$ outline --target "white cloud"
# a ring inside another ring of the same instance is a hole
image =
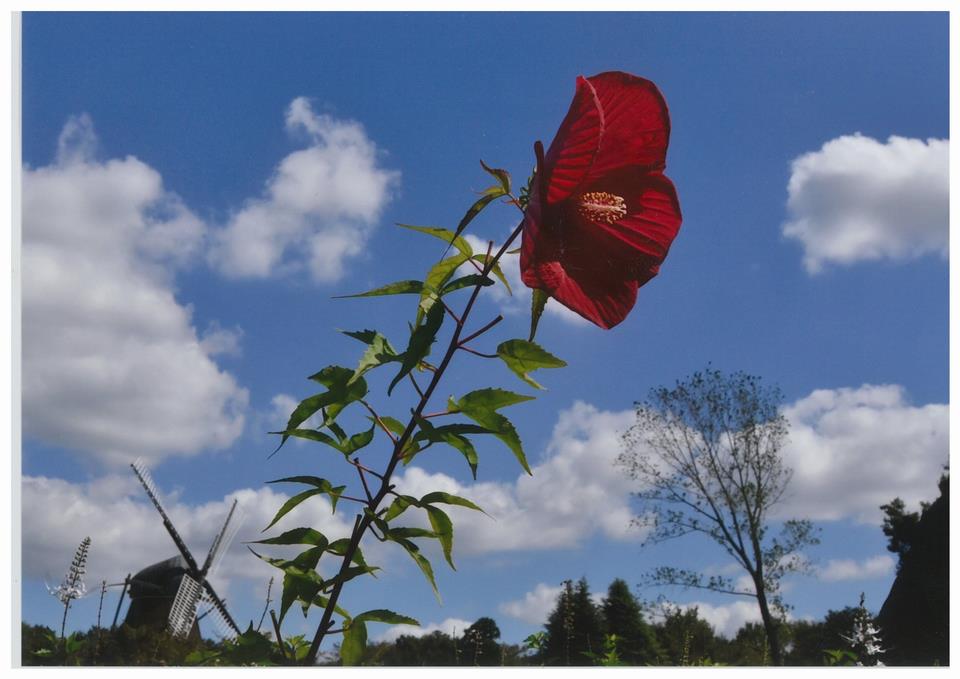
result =
[[[498,609],[501,613],[528,623],[540,625],[544,623],[556,605],[562,590],[560,586],[551,586],[544,583],[538,583],[533,591],[527,592],[522,599],[500,603]]]
[[[832,582],[836,581],[861,580],[885,577],[893,573],[895,566],[895,560],[888,554],[881,554],[858,562],[852,559],[830,559],[826,565],[819,568],[816,575],[822,580]]]
[[[530,314],[532,294],[532,290],[523,283],[520,272],[519,254],[504,254],[500,261],[501,269],[511,288],[512,296],[499,281],[483,293],[500,306],[504,314],[509,315]],[[550,299],[543,312],[573,325],[587,326],[591,323],[578,314],[568,309],[555,300]],[[477,254],[487,252],[488,242],[471,234],[464,234],[466,239]],[[461,270],[461,275],[469,273],[473,270],[465,265]],[[495,244],[493,251],[495,253],[501,244]]]
[[[632,411],[608,413],[582,402],[577,402],[570,408],[561,412],[543,460],[532,467],[533,475],[521,474],[514,483],[486,482],[464,485],[444,474],[430,474],[417,467],[410,467],[397,481],[398,491],[416,496],[432,491],[441,490],[469,498],[482,507],[490,516],[457,507],[449,509],[456,527],[455,554],[575,547],[592,535],[601,534],[611,539],[625,541],[642,539],[643,534],[631,526],[632,511],[629,507],[631,483],[613,463],[620,451],[620,435],[633,421]],[[481,455],[510,454],[493,440],[480,451]]]
[[[125,575],[177,554],[177,549],[164,528],[161,518],[132,474],[111,475],[85,483],[72,483],[59,479],[25,476],[22,481],[22,565],[24,578],[45,579],[53,585],[61,580],[79,543],[86,535],[91,538],[87,575],[88,587],[105,579],[109,582],[122,581]],[[237,500],[242,519],[239,530],[211,580],[221,597],[227,597],[226,590],[237,580],[256,581],[258,588],[279,571],[250,554],[243,542],[264,539],[261,531],[290,496],[267,487],[257,489],[237,489],[221,499],[195,505],[183,503],[172,494],[160,498],[173,524],[196,559],[202,563],[215,535],[225,520],[233,500]],[[267,535],[275,535],[292,526],[309,524],[332,539],[349,536],[353,523],[333,514],[326,496],[317,496],[306,501],[292,511]],[[292,556],[291,549],[277,546],[253,545],[258,552],[270,556]],[[336,563],[320,561],[321,571],[336,568]]]
[[[794,472],[786,500],[780,507],[780,514],[820,520],[850,518],[877,524],[883,519],[879,507],[898,496],[911,507],[936,496],[936,483],[949,454],[949,409],[947,404],[909,405],[903,388],[897,385],[864,385],[856,389],[817,390],[785,408],[784,413],[791,423],[789,444],[784,448],[784,458]]]
[[[719,635],[729,639],[734,637],[739,630],[748,622],[761,623],[762,619],[756,601],[752,599],[736,601],[725,605],[716,605],[700,601],[680,604],[675,605],[684,612],[697,607],[699,617],[709,623]]]
[[[71,118],[60,136],[56,163],[23,171],[22,325],[23,423],[25,434],[86,453],[108,463],[120,463],[138,455],[155,461],[169,455],[190,455],[203,449],[228,447],[242,432],[248,393],[210,359],[225,346],[222,341],[203,343],[192,324],[191,310],[176,301],[172,280],[175,269],[194,260],[202,249],[205,226],[174,194],[165,190],[160,173],[134,157],[98,162],[92,156],[97,143],[89,116]]]
[[[949,176],[948,169],[949,141],[944,139],[921,140],[892,136],[884,143],[855,133],[828,141],[819,151],[807,153],[794,160],[788,186],[790,219],[783,227],[784,236],[800,241],[804,248],[804,263],[809,273],[818,273],[826,263],[849,264],[859,261],[883,259],[904,260],[927,254],[939,254],[946,259],[948,244]]]
[[[292,133],[305,135],[309,142],[309,147],[291,153],[282,160],[267,183],[262,197],[248,201],[215,236],[209,260],[225,275],[240,278],[264,278],[283,272],[306,268],[316,282],[331,282],[342,278],[347,260],[360,254],[399,177],[399,172],[383,169],[379,164],[380,153],[358,122],[338,120],[313,111],[307,98],[299,97],[290,104],[286,113],[286,128]]]
[[[431,623],[425,626],[397,625],[390,626],[381,634],[374,638],[378,641],[387,642],[393,642],[401,636],[423,637],[434,632],[439,631],[456,638],[462,636],[464,630],[474,623],[458,618],[447,618],[439,623]]]

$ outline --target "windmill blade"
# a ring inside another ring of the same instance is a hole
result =
[[[232,542],[243,522],[243,510],[239,507],[235,498],[222,528],[215,538],[207,555],[205,562],[201,571],[201,575],[205,576],[215,570]]]
[[[186,561],[191,573],[199,575],[199,569],[197,563],[173,525],[159,501],[156,490],[156,485],[142,459],[138,458],[131,466],[135,474],[142,484],[153,504],[160,514],[166,528],[181,554]]]
[[[238,634],[231,626],[232,624],[209,598],[205,596],[204,601],[210,601],[211,607],[202,614],[201,618],[209,615],[212,619],[215,635],[222,640],[234,640]]]
[[[207,598],[213,605],[215,610],[214,613],[217,618],[222,618],[222,621],[237,635],[243,634],[227,610],[223,602],[214,590],[211,584],[207,580],[203,580],[202,585],[207,594]]]
[[[190,634],[197,612],[197,608],[202,592],[202,587],[198,582],[185,573],[181,579],[179,588],[171,606],[168,618],[168,625],[172,635],[183,638]]]

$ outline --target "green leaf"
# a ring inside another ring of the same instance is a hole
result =
[[[419,303],[418,313],[415,325],[419,326],[422,319],[422,315],[430,310],[442,294],[442,289],[461,265],[469,259],[468,255],[458,254],[440,261],[435,264],[428,273],[424,284]]]
[[[277,513],[269,525],[262,530],[266,531],[290,511],[308,498],[318,494],[329,494],[333,512],[335,512],[337,503],[346,486],[332,486],[329,481],[315,477],[305,476],[296,476],[266,482],[271,483],[289,482],[296,483],[304,483],[316,486],[287,500]]]
[[[339,572],[324,583],[324,591],[329,590],[342,582],[345,583],[361,575],[369,574],[375,577],[374,573],[381,568],[374,566],[355,566],[349,567]]]
[[[495,411],[508,406],[527,401],[534,400],[535,397],[523,395],[497,388],[485,388],[470,392],[462,397],[457,401],[450,400],[449,406],[450,410],[467,412],[479,409]]]
[[[365,330],[356,332],[344,331],[345,334],[363,342],[369,346],[362,356],[357,367],[347,382],[348,386],[353,384],[364,374],[372,369],[388,363],[400,360],[399,356],[386,337],[376,331]]]
[[[317,606],[325,610],[329,604],[329,598],[322,595],[316,595],[313,600],[308,603],[305,602],[305,608],[304,612],[306,616],[306,609],[311,605]],[[336,605],[333,611],[347,619],[351,619],[351,617],[347,611],[338,605]]]
[[[291,415],[285,428],[279,449],[292,434],[287,432],[296,431],[302,423],[322,409],[324,409],[324,426],[328,426],[348,404],[360,399],[368,392],[366,382],[361,378],[352,383],[349,383],[354,371],[338,366],[332,365],[309,377],[310,380],[316,381],[328,387],[328,391],[303,399]]]
[[[474,503],[462,497],[439,491],[435,491],[423,496],[420,501],[423,504],[443,503],[453,505],[460,506],[478,511],[487,514],[484,510]]]
[[[491,267],[491,271],[505,287],[509,295],[512,295],[512,289],[498,262],[494,262]],[[474,256],[474,260],[485,265],[489,262],[493,260],[493,254],[488,258],[486,254]]]
[[[343,447],[344,454],[348,456],[365,447],[371,443],[374,437],[376,424],[368,430],[352,435]]]
[[[476,274],[470,274],[454,280],[445,285],[441,291],[442,295],[467,287],[479,285],[483,287],[488,287],[494,285],[494,281],[487,277]]]
[[[519,339],[505,341],[498,346],[496,353],[512,371],[528,384],[539,389],[544,388],[529,377],[529,373],[540,368],[559,368],[568,365],[564,361],[554,356],[535,343]]]
[[[438,537],[435,531],[428,530],[423,528],[413,527],[399,527],[388,530],[392,537],[409,539],[416,538],[428,538],[433,539]]]
[[[366,646],[367,636],[367,632],[365,622],[354,619],[344,623],[343,630],[343,638],[340,647],[340,656],[343,666],[356,666],[361,663]]]
[[[388,533],[387,538],[400,544],[414,560],[430,584],[437,599],[441,604],[442,602],[436,583],[432,567],[429,561],[421,554],[417,545],[410,540]]]
[[[330,543],[326,550],[331,553],[340,556],[344,556],[350,541],[348,538],[342,538]],[[359,566],[366,568],[367,566],[361,550],[359,547],[356,547],[351,561]]]
[[[402,624],[419,626],[419,622],[411,617],[402,615],[386,609],[375,609],[359,614],[352,619],[355,621],[360,620],[366,622],[379,622],[393,625]]]
[[[435,427],[426,418],[418,418],[418,423],[420,430],[414,437],[414,442],[427,440],[432,443],[444,443],[454,448],[463,454],[470,467],[475,480],[478,464],[478,456],[473,444],[463,435],[467,433],[492,433],[482,427],[465,423],[460,423]],[[409,463],[413,456],[404,457],[404,464]]]
[[[455,566],[452,560],[453,532],[453,526],[452,522],[447,514],[438,508],[430,505],[425,505],[424,508],[427,512],[431,526],[439,541],[445,558],[450,566],[455,570]]]
[[[365,292],[356,294],[336,296],[333,298],[337,299],[367,297],[381,296],[401,294],[420,294],[423,287],[423,282],[416,280],[404,280],[396,282]]]
[[[459,411],[492,433],[507,445],[527,473],[532,474],[524,454],[519,436],[515,428],[509,420],[495,411],[500,408],[531,399],[532,398],[499,389],[483,389],[468,393],[458,401],[451,399],[448,408],[453,411]]]
[[[383,521],[388,522],[403,513],[410,505],[419,507],[420,505],[419,501],[412,496],[400,495],[393,501],[383,516]]]
[[[483,169],[494,177],[499,183],[504,195],[510,194],[511,189],[511,178],[509,172],[503,169],[488,167],[482,159],[480,162]]]
[[[473,251],[471,246],[465,238],[456,235],[450,230],[438,227],[428,227],[403,224],[398,224],[398,226],[436,237],[437,238],[444,241],[447,245],[452,245],[460,252],[467,257],[473,256]]]
[[[407,348],[403,354],[401,369],[388,387],[388,397],[399,381],[408,374],[425,358],[429,355],[431,346],[435,340],[444,318],[445,312],[442,306],[434,305],[427,314],[425,322],[413,330]]]
[[[276,537],[251,542],[255,544],[266,544],[285,545],[306,544],[325,548],[328,544],[327,538],[321,533],[311,528],[305,527],[301,527],[287,531]]]
[[[299,438],[323,443],[341,452],[342,452],[341,444],[330,436],[319,430],[311,429],[295,429],[275,432],[269,432],[272,434],[282,434],[287,437]]]
[[[533,289],[532,293],[531,316],[531,323],[529,339],[531,342],[534,340],[537,328],[547,302],[549,298],[549,294],[545,291],[541,289]]]
[[[497,198],[506,195],[501,187],[493,187],[493,190],[489,189],[468,209],[456,228],[455,235],[459,236],[470,222],[491,202]]]

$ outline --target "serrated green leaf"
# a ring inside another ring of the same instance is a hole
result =
[[[487,277],[476,274],[469,274],[451,281],[444,286],[441,292],[443,295],[464,288],[479,285],[483,287],[488,287],[494,285],[494,281]]]
[[[430,270],[425,280],[419,303],[417,317],[415,325],[420,326],[423,315],[431,309],[442,294],[443,288],[452,277],[460,266],[470,258],[462,253],[437,262]]]
[[[390,534],[391,538],[402,538],[406,539],[419,538],[428,538],[432,539],[437,538],[436,532],[427,529],[415,527],[397,527],[384,532]]]
[[[341,538],[329,544],[326,551],[339,556],[344,556],[350,541],[349,538]],[[368,567],[363,554],[359,546],[354,549],[353,557],[351,561],[361,567]]]
[[[348,386],[354,383],[366,372],[382,365],[400,360],[399,356],[386,337],[376,331],[370,330],[362,331],[342,331],[347,335],[365,343],[368,347],[362,356],[353,374],[347,382]]]
[[[491,187],[496,190],[488,189],[467,211],[456,228],[455,235],[459,236],[470,222],[491,202],[497,198],[507,195],[501,187]]]
[[[447,514],[438,508],[430,505],[424,505],[424,509],[427,511],[430,524],[440,543],[445,558],[450,566],[455,570],[455,566],[452,559],[453,535],[453,526],[452,522]]]
[[[478,455],[472,443],[463,435],[469,433],[473,434],[490,432],[482,427],[465,423],[459,423],[435,427],[426,418],[418,418],[418,424],[421,430],[414,436],[413,441],[428,441],[432,443],[443,443],[451,446],[463,454],[470,467],[474,480],[478,465]],[[404,458],[404,464],[409,463],[413,456]]]
[[[388,397],[399,381],[408,374],[425,358],[429,355],[431,347],[442,324],[445,314],[444,307],[436,305],[427,312],[425,322],[413,330],[407,347],[403,354],[402,367],[388,387]]]
[[[475,403],[460,401],[450,403],[465,415],[487,429],[508,446],[526,472],[532,474],[523,451],[521,441],[515,428],[511,422],[492,408],[478,404],[487,401],[494,403],[498,407],[503,407],[519,401],[504,402],[500,399],[507,399],[502,395],[486,396]],[[489,392],[498,392],[504,390],[481,390]],[[529,400],[530,397],[521,397],[521,400]]]
[[[377,566],[352,566],[340,571],[333,577],[325,581],[323,591],[329,590],[342,582],[345,583],[361,575],[369,574],[375,577],[374,572],[381,569]]]
[[[343,450],[344,454],[348,456],[365,447],[371,443],[374,437],[376,424],[368,430],[352,435],[344,446]]]
[[[324,418],[323,426],[328,426],[347,405],[363,397],[367,392],[366,382],[361,378],[348,385],[354,371],[338,366],[329,366],[308,378],[329,387],[327,392],[314,395],[300,402],[290,417],[284,431],[280,445],[277,450],[284,444],[291,434],[286,432],[297,431],[301,424],[319,411],[323,410]]]
[[[306,610],[311,604],[322,609],[326,609],[329,604],[329,598],[318,594],[309,604],[305,603],[305,609],[304,613],[306,614]],[[333,610],[347,620],[351,619],[350,614],[340,606],[336,605]]]
[[[436,491],[423,496],[420,501],[423,504],[442,503],[459,506],[486,513],[482,508],[465,498],[440,491]]]
[[[343,630],[343,638],[340,647],[340,657],[343,666],[358,666],[361,662],[366,648],[367,632],[365,623],[361,620],[354,619],[344,623]]]
[[[490,254],[489,259],[486,254],[473,256],[473,259],[478,262],[485,265],[489,262],[493,262],[492,266],[490,270],[506,288],[508,295],[512,296],[512,289],[507,278],[504,274],[500,265],[499,262],[494,261],[494,256]]]
[[[416,563],[430,584],[438,602],[443,603],[437,587],[432,567],[429,561],[421,554],[417,545],[410,540],[400,537],[394,537],[388,534],[388,538],[396,542],[402,546]]]
[[[421,294],[424,282],[416,280],[404,280],[388,284],[366,292],[348,295],[335,296],[334,299],[369,297],[402,294]]]
[[[309,527],[301,527],[286,531],[280,535],[275,537],[251,542],[255,544],[266,544],[283,545],[306,544],[325,548],[328,544],[327,538],[321,533]]]
[[[558,368],[567,366],[566,362],[554,356],[535,343],[519,339],[504,341],[498,346],[496,352],[507,367],[528,384],[538,389],[544,388],[529,377],[529,373],[535,370],[543,368]]]
[[[511,180],[510,173],[504,169],[488,167],[482,159],[480,162],[483,169],[494,177],[500,185],[503,195],[509,194],[511,190]]]
[[[549,294],[545,290],[535,288],[532,292],[531,315],[531,322],[529,340],[531,342],[534,340],[537,328],[547,302],[549,298]]]
[[[420,506],[419,501],[412,496],[400,495],[393,501],[383,516],[383,521],[388,522],[400,515],[410,506]]]
[[[402,615],[386,609],[375,609],[359,614],[353,618],[354,621],[361,620],[365,622],[379,622],[393,625],[402,624],[418,626],[420,623],[411,617]]]
[[[299,438],[323,443],[341,452],[342,452],[341,445],[338,441],[321,431],[313,429],[294,429],[284,431],[268,432],[272,434],[281,434],[287,437]]]
[[[339,498],[346,486],[333,487],[327,480],[304,476],[306,477],[289,477],[268,482],[268,483],[291,482],[315,485],[315,488],[304,491],[286,501],[274,517],[270,524],[263,531],[267,530],[293,509],[308,498],[318,494],[329,494],[333,512],[335,512]]]
[[[467,257],[473,256],[473,251],[471,245],[465,238],[459,236],[455,236],[453,232],[447,229],[438,227],[417,226],[405,224],[398,224],[400,227],[433,236],[456,248],[460,252]]]
[[[485,388],[472,391],[455,401],[451,399],[449,409],[455,411],[464,411],[482,409],[495,411],[505,407],[527,401],[534,400],[535,397],[518,394],[507,390],[496,388]]]

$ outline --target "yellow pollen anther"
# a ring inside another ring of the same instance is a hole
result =
[[[627,213],[625,200],[620,196],[604,192],[591,192],[581,195],[578,201],[578,212],[585,218],[593,221],[611,224],[624,217]]]

